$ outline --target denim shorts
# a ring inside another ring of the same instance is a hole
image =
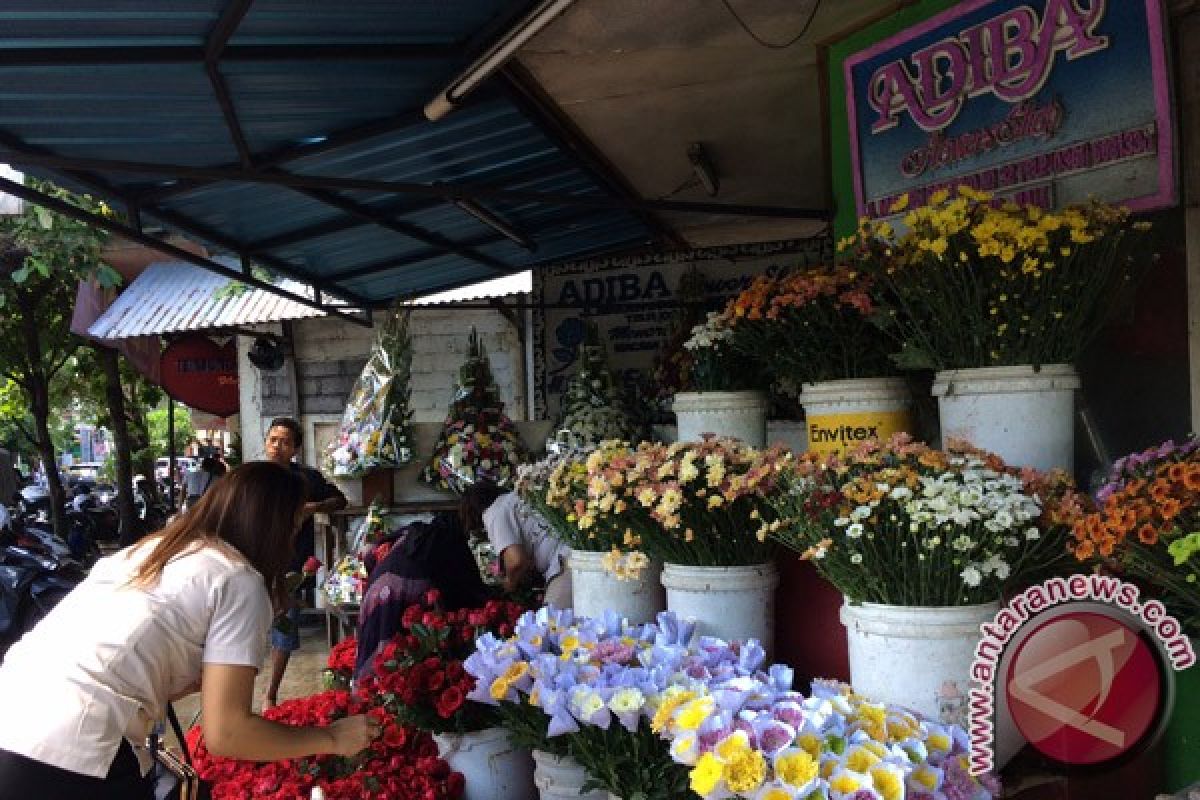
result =
[[[271,628],[270,635],[272,648],[280,651],[292,652],[300,648],[299,626],[300,620],[300,609],[295,607],[288,610],[285,615],[290,622],[291,632],[287,634],[275,627]]]

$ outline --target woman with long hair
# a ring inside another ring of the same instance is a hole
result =
[[[270,761],[330,753],[351,756],[367,748],[380,731],[378,722],[363,715],[341,719],[326,727],[293,727],[264,720],[251,711],[255,677],[267,651],[267,631],[274,614],[286,600],[285,576],[305,501],[303,484],[285,468],[269,462],[252,462],[232,471],[201,497],[196,506],[155,535],[96,563],[88,577],[10,650],[0,668],[0,797],[72,798],[138,800],[152,796],[145,777],[151,759],[143,744],[155,721],[163,719],[168,701],[200,689],[205,743],[213,754],[247,760]]]

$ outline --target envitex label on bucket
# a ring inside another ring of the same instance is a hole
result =
[[[823,414],[809,414],[807,421],[809,451],[822,455],[848,453],[860,444],[871,439],[885,440],[894,434],[911,429],[911,419],[908,410]]]

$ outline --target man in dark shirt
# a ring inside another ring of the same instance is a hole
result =
[[[293,459],[299,451],[303,440],[303,430],[296,420],[289,418],[277,418],[272,421],[267,433],[264,448],[267,459],[288,467],[305,482],[308,499],[304,507],[305,519],[296,539],[291,571],[300,572],[308,558],[315,554],[315,529],[312,515],[339,510],[347,506],[348,500],[337,487],[327,481],[318,470],[298,464]],[[300,647],[298,632],[299,605],[287,610],[290,631],[285,633],[277,628],[272,628],[272,671],[263,709],[267,709],[278,703],[278,690],[292,653]]]

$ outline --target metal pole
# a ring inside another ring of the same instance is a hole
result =
[[[176,461],[175,436],[175,427],[174,418],[175,402],[172,397],[168,394],[167,408],[168,414],[167,425],[168,447],[168,482],[169,506],[173,513],[176,506],[176,485],[175,481]]]

